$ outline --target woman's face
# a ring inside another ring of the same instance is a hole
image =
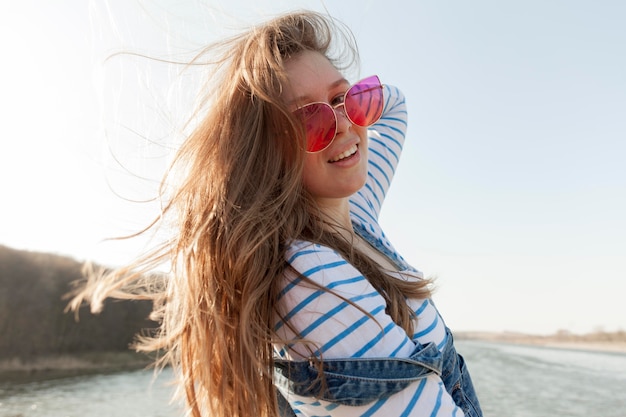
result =
[[[329,206],[352,195],[363,186],[367,177],[367,128],[355,125],[345,116],[343,106],[334,110],[337,118],[337,133],[333,142],[325,149],[319,152],[306,154],[303,179],[305,187],[321,206]],[[286,68],[290,82],[284,91],[286,102],[295,110],[304,105],[314,102],[324,102],[333,105],[340,102],[350,85],[324,55],[317,52],[305,51],[287,61]]]

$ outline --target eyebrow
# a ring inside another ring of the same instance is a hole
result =
[[[299,96],[294,99],[289,101],[287,104],[290,105],[295,105],[301,103],[309,103],[314,101],[310,96],[305,94],[306,95]],[[342,77],[329,85],[327,90],[331,90],[338,87],[339,86],[345,84],[349,85],[349,83],[346,79]]]

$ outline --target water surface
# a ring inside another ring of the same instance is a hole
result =
[[[470,341],[459,341],[456,348],[466,359],[486,417],[545,417],[549,416],[570,417],[622,417],[626,416],[626,354],[582,351]],[[152,371],[143,370],[110,374],[74,376],[44,381],[0,383],[0,417],[171,417],[184,415],[179,407],[170,403],[174,388],[168,385],[172,377],[171,370],[166,370],[155,379]]]

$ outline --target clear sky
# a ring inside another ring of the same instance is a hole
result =
[[[146,243],[98,243],[104,238],[137,231],[157,213],[157,204],[128,202],[152,197],[183,118],[190,108],[201,68],[183,72],[181,67],[127,56],[105,57],[122,49],[170,59],[187,59],[192,51],[237,29],[287,10],[306,8],[328,12],[348,25],[356,36],[362,57],[360,75],[378,74],[384,82],[400,86],[408,99],[410,118],[407,145],[380,222],[406,260],[437,280],[436,302],[448,324],[455,330],[504,330],[546,333],[565,328],[575,332],[626,329],[626,164],[626,3],[620,0],[428,1],[367,0],[311,1],[242,0],[214,1],[65,0],[57,2],[25,0],[0,3],[0,107],[3,133],[0,150],[0,244],[116,264],[130,260]]]

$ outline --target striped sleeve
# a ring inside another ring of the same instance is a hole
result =
[[[377,219],[385,197],[390,186],[398,164],[404,143],[407,126],[407,111],[405,97],[399,89],[385,84],[384,88],[385,100],[385,105],[381,119],[368,130],[369,139],[368,176],[365,186],[358,193],[358,198],[352,200],[356,203],[365,205],[373,217]]]
[[[283,288],[279,295],[278,304],[282,319],[277,320],[274,327],[276,335],[285,342],[274,346],[277,356],[290,360],[303,360],[314,355],[326,359],[409,357],[417,344],[385,313],[386,303],[383,298],[359,272],[330,248],[307,242],[294,242],[290,248],[288,262],[295,270],[285,274]],[[463,417],[463,412],[457,408],[438,375],[432,374],[425,378],[414,382],[403,390],[393,395],[362,406],[349,406],[332,403],[313,397],[303,397],[287,391],[281,391],[298,416],[387,417],[391,415],[421,417]],[[424,301],[415,305],[417,312],[427,308],[430,304]],[[431,327],[435,321],[425,320],[424,325]],[[311,283],[297,274],[303,274]]]
[[[332,249],[306,242],[302,242],[292,246],[291,257],[288,261],[295,271],[310,279],[312,283],[306,282],[293,271],[285,275],[285,284],[278,300],[283,319],[274,326],[278,337],[295,341],[284,348],[280,355],[297,361],[312,355],[325,358],[390,357],[406,357],[414,350],[415,344],[402,328],[396,325],[386,313],[386,302],[363,275]],[[305,339],[313,344],[305,345],[299,338]]]

